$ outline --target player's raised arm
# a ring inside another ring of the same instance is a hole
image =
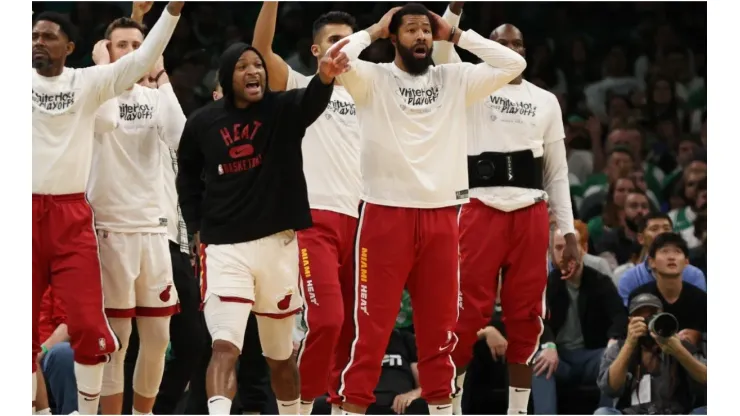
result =
[[[467,94],[467,101],[469,105],[481,100],[508,83],[522,73],[526,67],[526,61],[522,56],[508,48],[494,41],[485,38],[471,30],[461,31],[451,25],[435,13],[438,28],[435,40],[451,42],[479,57],[483,62],[477,65],[460,64],[461,71],[464,72],[463,79]]]
[[[349,69],[349,59],[345,52],[342,51],[342,47],[348,43],[350,39],[346,38],[337,43],[337,47],[330,50],[321,59],[318,64],[318,72],[310,82],[306,89],[301,93],[300,100],[300,106],[305,126],[308,127],[324,112],[331,98],[333,90],[334,79]]]
[[[462,61],[456,51],[453,42],[435,41],[434,44],[432,55],[433,62],[437,65],[451,63],[460,63]],[[459,23],[461,19],[462,8],[465,2],[452,1],[441,18],[451,25],[449,26],[459,29]]]
[[[270,75],[268,80],[270,89],[274,91],[282,91],[286,90],[290,70],[288,65],[280,56],[273,52],[272,47],[275,31],[278,7],[277,1],[264,1],[254,28],[253,41],[252,46],[258,50],[264,59],[267,71]]]
[[[400,7],[396,7],[387,12],[379,22],[362,31],[357,32],[346,38],[347,43],[338,43],[331,48],[327,53],[331,53],[334,49],[339,49],[346,54],[349,60],[349,70],[345,72],[337,78],[352,96],[356,104],[361,105],[368,98],[371,88],[374,69],[375,64],[359,60],[359,56],[364,49],[377,39],[383,39],[389,37],[389,26],[391,18]]]
[[[159,113],[161,133],[160,136],[167,145],[174,150],[177,150],[179,145],[185,124],[187,119],[183,111],[165,70],[161,56],[150,75],[150,79],[155,83],[159,93],[159,98],[161,105],[161,109]]]
[[[92,76],[98,91],[98,102],[102,103],[113,97],[118,96],[149,72],[163,52],[177,24],[184,2],[169,2],[165,10],[142,44],[140,48],[111,64],[92,67],[86,72],[85,76]]]
[[[198,116],[191,116],[184,127],[177,154],[178,160],[178,173],[176,179],[176,187],[183,218],[187,226],[188,232],[195,234],[200,230],[200,224],[202,216],[201,209],[201,204],[205,187],[205,183],[201,177],[204,166],[204,158],[198,142],[198,134],[196,129],[198,120]]]

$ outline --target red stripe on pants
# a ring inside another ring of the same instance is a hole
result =
[[[499,269],[505,270],[501,291],[502,312],[508,338],[507,361],[513,363],[528,363],[539,346],[539,338],[543,329],[541,317],[545,314],[543,297],[547,282],[547,250],[549,242],[549,222],[546,202],[542,202],[516,211],[506,212],[492,208],[475,199],[471,199],[470,203],[463,206],[459,218],[460,240],[460,284],[462,299],[456,331],[460,343],[452,355],[458,367],[467,366],[472,357],[474,344],[477,340],[477,331],[486,326],[492,317],[497,291]]]
[[[346,402],[366,407],[374,401],[373,392],[380,376],[382,359],[396,319],[404,286],[408,289],[414,308],[414,324],[418,349],[418,366],[423,398],[429,402],[448,399],[453,390],[455,371],[450,355],[455,345],[454,329],[457,316],[458,267],[458,228],[456,222],[456,208],[422,209],[390,207],[366,203],[362,205],[355,248],[355,299],[354,310],[355,338],[352,344],[350,359],[342,373],[339,392]]]
[[[301,398],[309,400],[335,389],[341,367],[346,363],[353,334],[352,330],[342,330],[345,315],[351,320],[353,300],[353,263],[352,258],[357,219],[343,214],[325,210],[312,210],[313,227],[298,232],[299,260],[302,294],[305,304],[305,319],[308,330],[301,346],[298,358],[301,386]]]

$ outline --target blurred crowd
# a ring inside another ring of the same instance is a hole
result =
[[[657,255],[650,250],[660,235],[675,232],[685,241],[691,266],[681,269],[684,285],[702,290],[705,297],[691,298],[692,312],[672,312],[690,316],[679,320],[681,328],[700,332],[695,344],[700,350],[706,339],[706,297],[707,252],[706,3],[636,2],[528,3],[476,2],[466,5],[460,26],[486,35],[502,22],[513,23],[523,31],[527,52],[526,79],[558,96],[564,118],[573,207],[584,257],[584,276],[605,276],[613,283],[592,297],[587,316],[579,304],[581,340],[565,349],[557,333],[579,316],[567,314],[569,302],[553,301],[564,297],[565,290],[558,293],[559,271],[552,265],[548,297],[552,314],[559,316],[559,323],[549,322],[561,367],[572,350],[599,350],[596,373],[609,340],[626,337],[630,301],[643,289],[651,274],[645,262]],[[163,57],[173,88],[186,115],[212,100],[219,54],[234,41],[250,41],[261,2],[215,3],[193,3],[187,6]],[[273,49],[296,71],[309,75],[316,72],[316,59],[310,54],[312,21],[321,14],[336,9],[354,14],[361,29],[373,23],[395,3],[347,2],[293,2],[281,4]],[[67,65],[81,67],[92,65],[91,50],[113,18],[131,14],[131,2],[33,2],[34,12],[52,10],[69,13],[82,37]],[[506,396],[505,367],[491,353],[489,332],[483,330],[466,382],[463,410],[467,413],[495,413]],[[554,378],[568,387],[556,391],[547,384],[533,383],[533,410],[537,413],[591,413],[604,402],[607,391],[587,376],[569,377],[561,375]],[[389,344],[381,380],[385,389],[402,395],[418,386],[405,362],[415,360],[411,304],[405,293],[395,332]],[[363,52],[362,58],[380,63],[393,60],[393,49],[387,41],[378,41]],[[557,265],[559,235],[552,230],[550,262]],[[425,3],[432,11],[442,15],[447,3]],[[145,17],[151,27],[164,3]],[[407,371],[403,383],[385,371]],[[504,334],[503,325],[494,319],[490,326]],[[664,302],[667,296],[659,288],[651,292]],[[474,58],[465,51],[457,50],[465,61]],[[691,408],[707,404],[697,397]],[[615,301],[619,311],[605,309]],[[569,358],[580,367],[583,358]],[[296,340],[300,340],[300,323],[296,331]]]

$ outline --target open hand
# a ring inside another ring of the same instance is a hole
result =
[[[380,19],[376,25],[378,29],[377,36],[378,34],[378,38],[384,39],[389,37],[390,33],[389,32],[389,27],[391,20],[393,16],[397,11],[401,9],[401,6],[398,6],[391,9]]]
[[[491,326],[488,326],[480,330],[479,330],[477,334],[479,338],[484,338],[491,352],[492,357],[494,361],[498,361],[499,358],[504,358],[508,346],[508,342],[496,328]]]
[[[452,30],[452,26],[445,20],[440,16],[435,13],[430,11],[431,15],[436,21],[437,29],[433,39],[435,41],[448,41]]]
[[[133,4],[132,16],[142,17],[148,13],[151,9],[153,5],[154,1],[134,1]]]
[[[396,414],[404,414],[409,405],[416,399],[419,397],[413,390],[412,391],[402,394],[397,395],[394,399],[391,408]]]
[[[541,352],[537,358],[533,370],[535,375],[539,376],[546,373],[546,379],[550,379],[556,370],[559,363],[559,359],[557,351],[555,348],[544,348]]]
[[[95,44],[92,53],[93,62],[97,65],[105,65],[110,63],[110,56],[109,47],[110,41],[106,39],[102,39]]]
[[[342,74],[350,69],[349,63],[349,59],[346,54],[341,49],[349,43],[349,39],[345,38],[340,41],[331,48],[322,58],[319,62],[319,75],[323,83],[327,85],[332,82],[334,78]]]

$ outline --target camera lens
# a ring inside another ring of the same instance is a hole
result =
[[[650,330],[660,337],[664,338],[668,338],[674,335],[678,332],[678,322],[674,315],[667,313],[661,313],[656,315],[650,320],[649,327]]]

